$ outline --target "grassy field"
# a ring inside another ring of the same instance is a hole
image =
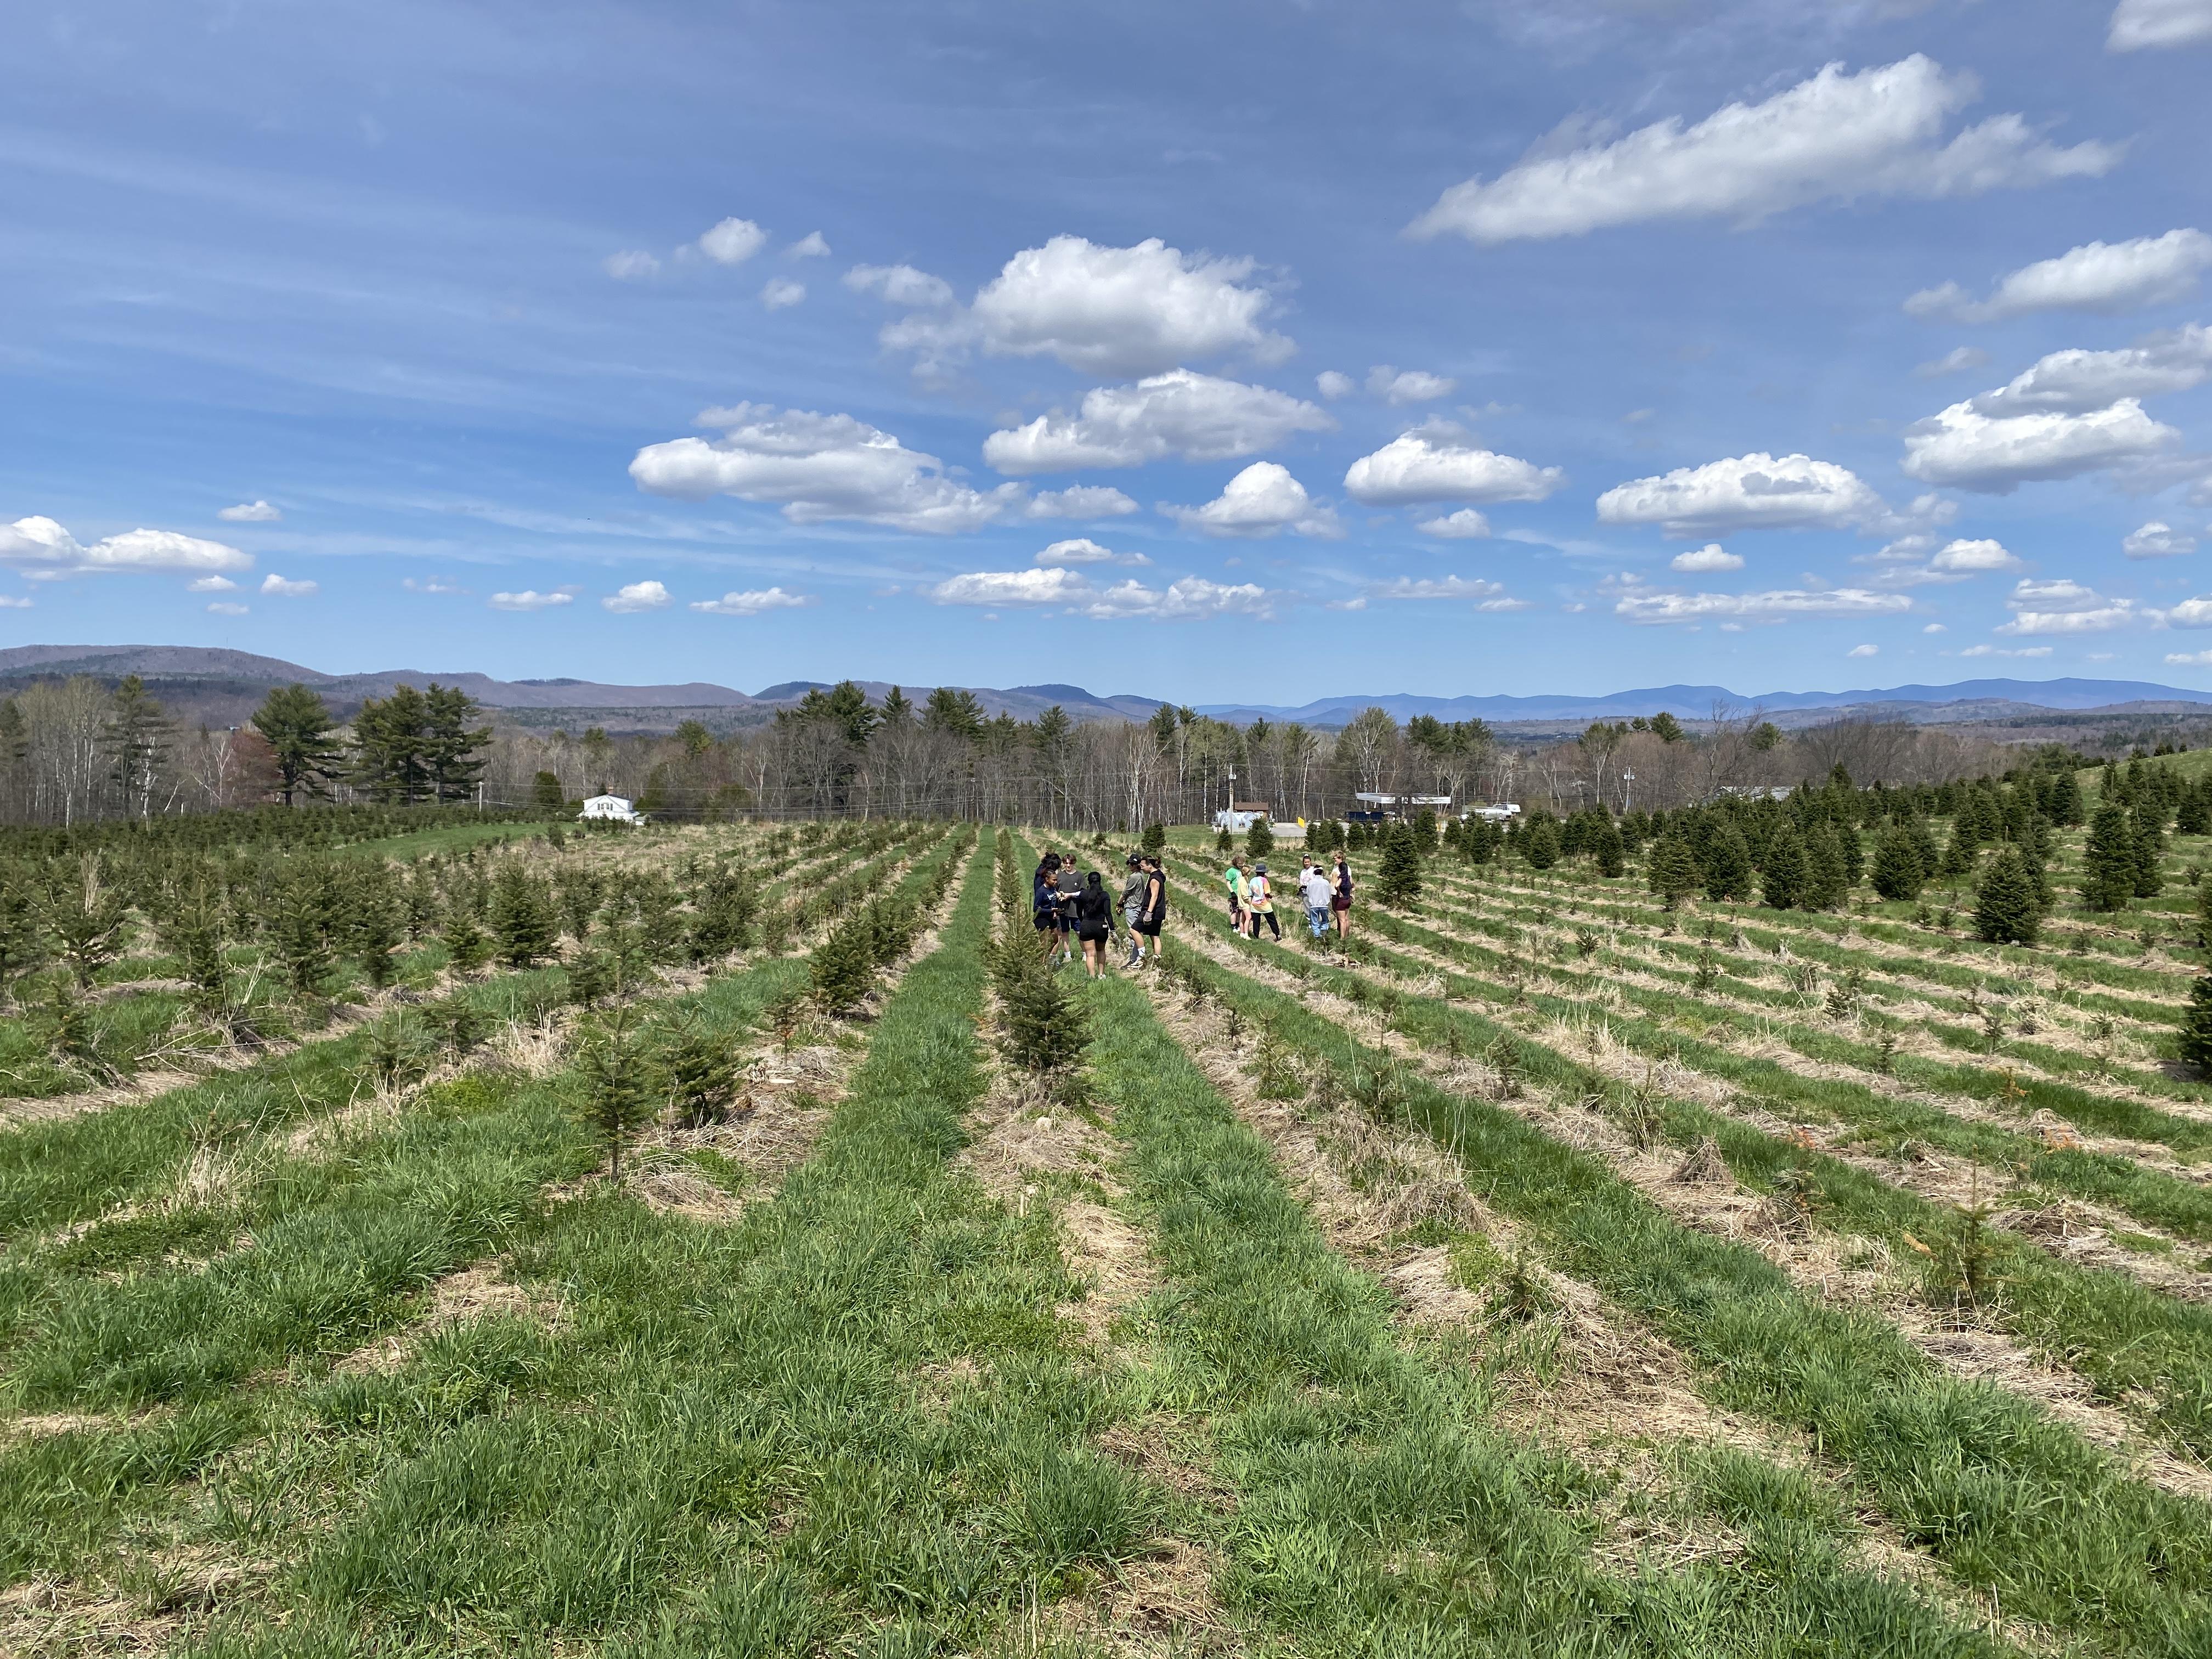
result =
[[[1356,908],[1351,941],[1232,938],[1211,841],[1176,835],[1165,958],[1096,982],[1042,965],[1026,907],[1034,839],[960,826],[854,825],[383,848],[399,937],[332,915],[312,975],[283,903],[232,887],[217,988],[193,983],[159,882],[79,997],[117,1022],[90,1054],[68,1048],[41,1008],[68,960],[33,969],[0,1034],[15,1090],[0,1134],[0,1650],[32,1654],[1185,1655],[2145,1655],[2212,1653],[2212,1091],[2177,1058],[2175,1029],[2200,965],[2185,872],[2212,848],[2174,837],[2167,891],[2113,915],[2081,910],[2079,831],[2055,848],[2056,912],[2035,948],[1973,940],[1965,888],[1820,912],[1655,900],[1641,875],[1429,857],[1416,897]]]

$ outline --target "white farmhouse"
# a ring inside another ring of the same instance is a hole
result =
[[[585,821],[600,820],[632,824],[643,823],[644,818],[635,811],[629,799],[609,793],[603,793],[587,799],[583,802],[580,819]]]

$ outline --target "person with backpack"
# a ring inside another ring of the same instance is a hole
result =
[[[1281,939],[1280,929],[1274,911],[1271,884],[1266,861],[1256,862],[1247,889],[1246,907],[1250,917],[1250,936],[1255,941],[1259,939],[1261,923],[1264,920],[1276,942]]]
[[[1095,869],[1088,872],[1085,884],[1077,893],[1073,908],[1073,933],[1081,945],[1086,978],[1097,979],[1107,969],[1107,950],[1112,936],[1114,913],[1113,898],[1105,890],[1101,873]]]

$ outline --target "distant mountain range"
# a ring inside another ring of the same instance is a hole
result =
[[[272,685],[298,683],[315,688],[342,714],[350,714],[365,698],[387,696],[402,683],[422,689],[433,681],[462,689],[485,706],[526,718],[535,712],[616,716],[601,723],[635,729],[672,726],[689,714],[716,724],[753,724],[799,702],[811,689],[830,690],[830,682],[784,682],[752,695],[710,683],[621,686],[568,678],[501,681],[475,672],[433,672],[405,668],[333,676],[279,659],[222,648],[161,646],[31,646],[0,650],[0,690],[9,681],[87,674],[110,681],[137,673],[161,699],[199,719],[239,723]],[[970,688],[987,714],[1030,720],[1055,704],[1079,722],[1149,718],[1159,700],[1140,697],[1098,697],[1078,686],[1047,684],[1003,689]],[[880,702],[893,689],[890,682],[861,682],[872,699]],[[905,688],[917,701],[930,688]]]
[[[333,676],[277,659],[220,648],[159,646],[31,646],[0,650],[0,683],[84,673],[111,680],[136,672],[167,701],[202,719],[242,720],[271,684],[299,683],[314,687],[343,714],[404,684],[422,687],[434,680],[465,690],[483,704],[537,726],[556,717],[593,715],[627,729],[665,729],[682,718],[698,717],[719,726],[757,723],[831,683],[789,680],[750,694],[708,683],[635,686],[565,678],[501,681],[477,672],[428,672],[408,668]],[[1449,720],[1480,718],[1497,725],[1564,724],[1672,714],[1690,721],[1707,718],[1717,707],[1739,712],[1755,707],[1794,726],[1850,711],[1943,722],[2010,718],[2040,711],[2126,710],[2172,713],[2212,704],[2212,693],[2132,681],[2063,678],[2042,681],[1995,679],[1825,692],[1776,692],[1748,696],[1716,685],[1672,685],[1596,696],[1430,696],[1401,693],[1332,696],[1300,705],[1204,704],[1197,712],[1245,724],[1257,718],[1340,728],[1367,707],[1381,707],[1402,721],[1421,714]],[[1000,689],[969,687],[987,713],[1029,720],[1055,705],[1077,721],[1148,719],[1160,700],[1135,695],[1098,696],[1073,684],[1049,684]],[[892,689],[889,682],[863,681],[871,699],[880,701]],[[917,701],[929,688],[907,687]]]

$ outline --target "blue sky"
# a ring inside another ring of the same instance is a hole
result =
[[[0,129],[0,641],[233,645],[337,672],[393,666],[739,685],[852,675],[921,685],[1059,681],[1187,699],[1294,701],[1343,691],[1588,692],[1686,679],[1753,691],[2083,673],[2212,687],[2211,0],[1797,3],[1768,0],[1048,6],[76,0],[0,15],[11,94]]]

